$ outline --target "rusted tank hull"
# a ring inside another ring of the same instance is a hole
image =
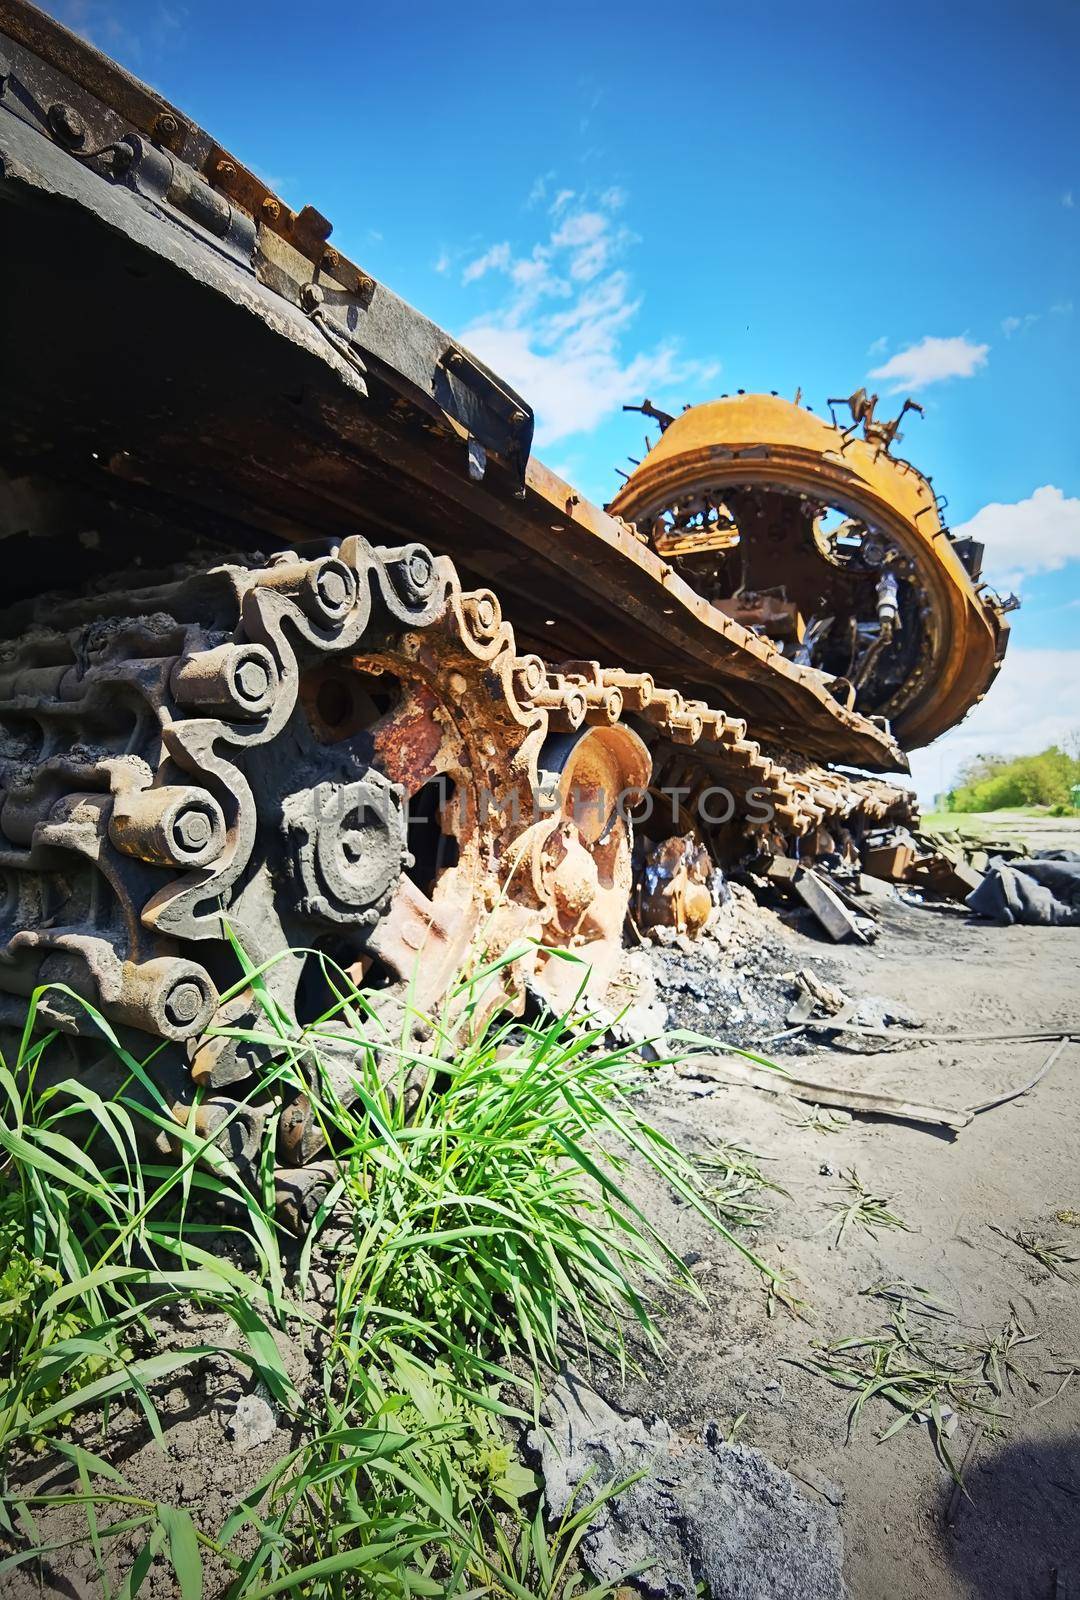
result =
[[[747,611],[747,589],[762,593],[797,616],[800,602],[813,629],[813,610],[828,618],[832,640],[844,619],[859,614],[865,633],[875,626],[874,592],[883,580],[910,600],[899,620],[910,648],[897,654],[897,671],[880,679],[867,669],[862,682],[851,672],[858,705],[888,719],[894,735],[906,750],[924,745],[953,725],[987,692],[1003,657],[1009,632],[1001,604],[985,593],[953,547],[934,485],[908,461],[896,457],[872,424],[863,438],[776,396],[744,395],[691,408],[671,421],[614,501],[612,510],[635,521],[661,551],[676,544],[683,567],[714,529],[727,533],[728,550],[705,558],[722,585],[724,566],[737,599],[719,601],[731,612]],[[843,515],[838,537],[819,531],[827,507]],[[846,667],[870,649],[855,650],[834,652],[834,665]],[[880,676],[888,651],[869,664]],[[860,586],[871,603],[859,611]]]
[[[21,380],[2,417],[14,473],[64,488],[73,529],[113,507],[106,526],[121,547],[82,561],[88,576],[135,554],[150,561],[184,530],[256,545],[326,540],[356,529],[374,542],[398,542],[405,532],[455,557],[464,583],[495,586],[524,640],[552,657],[595,656],[653,668],[686,692],[729,691],[760,733],[782,739],[797,731],[800,745],[819,760],[843,760],[875,770],[904,770],[904,756],[885,731],[845,711],[815,675],[780,659],[770,645],[704,601],[619,521],[589,503],[530,456],[532,416],[529,406],[450,339],[341,256],[282,232],[288,208],[241,210],[248,192],[211,138],[145,89],[134,107],[127,76],[19,0],[4,0],[13,79],[21,73],[43,115],[4,118],[2,128],[10,250],[3,261],[7,344]],[[231,218],[225,241],[208,231],[153,186],[155,154],[163,154]],[[68,104],[85,123],[87,149],[128,140],[125,173],[114,178],[106,161],[76,160],[48,124],[48,104]],[[45,314],[74,295],[95,314],[72,320],[44,361],[32,307]],[[28,541],[9,592],[37,592],[54,569]],[[181,131],[154,145],[151,131],[171,116]],[[113,530],[141,516],[143,539]],[[160,541],[148,536],[147,517],[170,530]],[[83,84],[112,97],[105,106]],[[42,56],[16,42],[31,37]]]
[[[586,972],[595,995],[613,966],[644,847],[671,866],[675,925],[700,926],[707,869],[777,852],[850,848],[867,827],[910,814],[910,796],[888,782],[839,770],[904,771],[907,759],[885,715],[858,705],[842,673],[798,658],[798,602],[709,596],[629,515],[658,514],[707,461],[709,491],[724,487],[714,416],[667,430],[613,513],[591,504],[531,456],[532,414],[525,398],[329,244],[329,224],[310,208],[296,213],[179,111],[21,0],[0,0],[0,316],[12,381],[0,395],[0,545],[7,584],[0,624],[0,1026],[18,1027],[31,991],[52,983],[41,1017],[59,1030],[80,1071],[104,1071],[85,1000],[135,1043],[164,1039],[160,1076],[177,1117],[192,1110],[241,1164],[260,1148],[271,1100],[257,1094],[260,1065],[235,1042],[253,997],[235,986],[238,944],[300,1028],[333,998],[334,970],[347,971],[391,1018],[413,999],[439,1004],[470,959],[503,960],[491,1004],[519,1004],[530,986],[556,1006],[568,1004]],[[1001,646],[951,562],[890,487],[888,501],[928,588],[941,694],[914,693],[901,706],[908,744],[960,713],[984,688]],[[822,445],[787,441],[774,414],[768,486],[786,493],[848,473]],[[311,1161],[320,1141],[301,1096],[280,1121],[282,1173]],[[754,481],[764,423],[747,418],[735,488]],[[862,507],[885,469],[858,458],[858,496],[847,479],[832,497]]]

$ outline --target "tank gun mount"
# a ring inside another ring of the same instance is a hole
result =
[[[657,422],[662,434],[675,420],[672,415],[653,406],[651,400],[645,398],[640,405],[624,404],[622,408],[623,412],[635,412]]]
[[[850,426],[841,430],[845,441],[849,440],[861,425],[863,430],[863,438],[869,443],[878,447],[888,454],[893,443],[902,438],[898,431],[904,415],[909,411],[915,411],[921,416],[925,415],[924,407],[910,396],[906,398],[897,416],[889,422],[875,421],[875,411],[879,401],[878,394],[869,394],[863,386],[848,397],[831,397],[827,400],[834,427],[838,427],[834,408],[839,405],[846,405],[851,412],[852,422]]]

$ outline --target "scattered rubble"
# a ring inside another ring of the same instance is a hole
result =
[[[707,1097],[723,1086],[740,1086],[831,1110],[916,1123],[957,1133],[970,1125],[974,1116],[1027,1094],[1056,1061],[1071,1032],[1014,1030],[970,1035],[928,1033],[912,1011],[883,993],[852,995],[835,978],[824,951],[820,962],[792,965],[792,920],[800,915],[760,904],[748,886],[731,882],[700,937],[691,943],[668,928],[654,928],[652,941],[628,952],[610,998],[617,1016],[611,1029],[617,1040],[647,1045],[645,1052],[668,1062],[665,1070],[686,1096]],[[1032,1082],[1005,1087],[992,1097],[968,1104],[945,1084],[928,1093],[919,1056],[891,1071],[888,1083],[866,1086],[863,1066],[854,1082],[842,1059],[855,1062],[905,1047],[970,1043],[976,1038],[988,1042],[1047,1040],[1054,1048]],[[838,891],[854,904],[865,895],[876,923],[902,902],[894,887],[849,868],[832,874]],[[805,869],[778,856],[759,890],[763,899],[775,898],[780,884],[780,900]],[[807,1073],[796,1071],[790,1058],[818,1053],[827,1050]],[[720,1053],[708,1040],[721,1035],[729,1049]],[[779,1071],[771,1064],[778,1049],[787,1060]],[[1071,864],[1051,864],[1060,872]]]
[[[952,829],[923,829],[914,836],[924,849],[936,851],[953,860],[964,860],[982,874],[987,870],[990,856],[995,855],[1011,860],[1027,857],[1030,853],[1026,842],[1014,834],[1003,832],[994,834],[982,832],[976,837]]]
[[[862,853],[863,871],[873,879],[892,882],[904,879],[919,855],[913,839],[894,837],[884,842],[868,844]]]
[[[912,1029],[920,1027],[919,1019],[912,1013],[884,996],[870,995],[855,999],[850,997],[839,987],[822,979],[812,968],[805,967],[789,975],[798,990],[798,996],[786,1019],[791,1028],[808,1028],[840,1033],[848,1029],[861,1032],[880,1032],[893,1027]]]
[[[613,1584],[635,1571],[637,1588],[658,1600],[693,1600],[699,1595],[716,1600],[843,1600],[843,1538],[835,1507],[839,1490],[812,1497],[757,1449],[726,1442],[716,1422],[707,1424],[699,1441],[685,1441],[661,1418],[623,1417],[573,1374],[564,1374],[545,1405],[546,1427],[529,1435],[542,1467],[551,1513],[562,1517],[582,1494],[583,1504],[604,1488],[644,1471],[646,1475],[613,1497],[590,1525],[581,1547],[586,1563],[599,1583]]]
[[[877,934],[873,921],[851,910],[822,874],[810,868],[803,868],[792,878],[792,888],[801,901],[807,906],[832,940],[838,943],[851,938],[865,943]]]
[[[651,940],[626,953],[606,1001],[612,1017],[611,1032],[617,1041],[650,1043],[654,1054],[668,1054],[664,1034],[721,1034],[728,1045],[745,1050],[769,1049],[782,1039],[786,1053],[800,1055],[816,1047],[802,1035],[824,1029],[839,1035],[842,1029],[877,1031],[917,1028],[920,1020],[885,995],[851,997],[831,977],[825,952],[816,966],[793,967],[792,934],[783,913],[759,903],[749,886],[728,882],[724,899],[701,936],[693,942],[671,936],[670,928],[653,928]]]
[[[607,1008],[612,1014],[610,1032],[617,1043],[637,1043],[654,1040],[664,1033],[668,1023],[669,1011],[660,994],[655,956],[649,948],[639,948],[625,952],[619,970],[608,991]]]
[[[699,840],[692,836],[673,836],[658,843],[642,842],[635,907],[638,925],[642,931],[669,930],[678,936],[697,937],[728,896],[723,874],[715,867]]]
[[[692,942],[664,927],[653,928],[649,941],[625,952],[606,999],[616,1038],[626,1041],[656,1040],[667,1030],[714,1034],[721,1023],[726,1041],[750,1048],[782,1028],[793,997],[791,978],[792,954],[786,929],[773,910],[759,906],[750,888],[739,883],[725,883],[725,895],[700,937]]]
[[[861,852],[865,877],[910,886],[929,899],[964,904],[972,913],[1006,925],[1021,923],[1061,926],[1080,922],[1080,853],[1052,848],[1029,854],[1024,842],[1012,836],[970,838],[950,829],[918,832],[897,828],[868,835]]]
[[[794,1024],[807,1020],[816,1013],[825,1016],[835,1016],[843,1014],[853,1004],[841,988],[822,979],[812,968],[803,967],[791,975],[800,993],[795,1005],[788,1014],[788,1022]]]
[[[226,1424],[226,1431],[237,1453],[245,1453],[269,1442],[278,1428],[273,1409],[265,1399],[255,1394],[241,1396]]]
[[[969,839],[948,830],[920,832],[898,825],[868,833],[857,850],[850,836],[834,849],[816,854],[812,862],[778,852],[742,867],[743,883],[728,881],[692,835],[643,846],[633,927],[639,939],[691,954],[701,941],[712,939],[724,950],[733,939],[732,908],[738,918],[741,895],[752,894],[767,904],[804,908],[833,943],[866,943],[876,938],[881,911],[892,899],[968,911],[1004,924],[1021,922],[1063,926],[1080,921],[1080,855],[1071,850],[1042,850],[1030,858],[1021,840]]]

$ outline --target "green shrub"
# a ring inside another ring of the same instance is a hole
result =
[[[964,780],[949,794],[950,810],[963,813],[984,812],[1040,805],[1067,807],[1061,814],[1069,814],[1072,785],[1080,781],[1080,761],[1054,745],[1036,755],[1018,757],[1008,761],[995,757],[973,764],[959,776]]]

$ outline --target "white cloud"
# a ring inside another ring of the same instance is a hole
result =
[[[511,280],[521,289],[534,289],[539,293],[546,287],[552,292],[556,292],[551,270],[549,253],[543,246],[534,246],[532,255],[511,261],[508,269]],[[558,292],[563,292],[561,287]]]
[[[1075,204],[1073,192],[1069,190],[1063,193],[1061,197],[1061,203],[1064,208],[1069,209],[1073,209]]]
[[[873,357],[884,354],[888,347],[889,341],[886,336],[880,336],[868,347],[867,354],[869,357]]]
[[[970,377],[986,363],[989,345],[972,343],[964,336],[941,338],[926,336],[916,344],[896,354],[881,366],[871,371],[870,377],[888,382],[890,393],[923,388],[932,383],[955,377]]]
[[[434,264],[435,273],[444,274],[448,271],[451,264],[451,258],[448,252],[442,248]]]
[[[985,543],[984,568],[989,581],[1002,589],[1016,588],[1024,578],[1037,573],[1058,570],[1070,562],[1080,560],[1080,498],[1067,498],[1060,488],[1044,484],[1025,499],[1011,504],[989,503],[967,522],[953,530],[958,537],[969,537]]]
[[[1025,332],[1042,318],[1042,313],[1029,313],[1018,316],[1008,316],[1002,320],[1001,327],[1007,339],[1018,332]],[[1069,316],[1073,310],[1073,303],[1069,301],[1057,301],[1050,306],[1048,316]]]
[[[64,0],[53,8],[62,23],[101,50],[127,63],[147,64],[156,62],[183,41],[188,14],[185,8],[161,0],[135,8],[118,5],[112,0]],[[128,11],[134,12],[137,18],[137,30],[128,26]]]
[[[1055,742],[1059,744],[1080,728],[1080,649],[1010,649],[989,693],[964,722],[924,750],[913,752],[911,758],[912,778],[922,803],[928,806],[935,794],[951,788],[961,765],[976,756],[998,754],[1009,756],[1038,752]]]
[[[529,209],[541,203],[546,199],[549,186],[556,174],[553,170],[537,176],[532,185],[526,203]]]
[[[571,278],[580,282],[590,282],[609,265],[612,257],[636,239],[627,228],[621,227],[613,230],[608,215],[599,211],[584,210],[565,214],[564,220],[552,235],[551,245],[554,250],[570,250],[569,273]]]
[[[505,241],[491,247],[480,256],[465,266],[461,282],[466,285],[483,277],[490,271],[508,271],[511,259],[511,252],[509,243]]]
[[[1040,319],[1040,313],[1028,313],[1021,316],[1010,316],[1003,319],[1001,323],[1002,330],[1007,339],[1017,332],[1026,331]]]
[[[610,215],[624,201],[621,193],[607,190],[595,206],[563,189],[549,208],[552,218],[549,235],[518,256],[505,243],[492,246],[465,269],[464,283],[472,283],[493,273],[506,280],[506,293],[462,332],[463,341],[526,396],[537,412],[536,440],[541,446],[593,428],[625,402],[658,395],[677,385],[676,404],[684,385],[703,382],[719,368],[682,360],[671,343],[629,355],[622,347],[641,304],[621,259],[636,238]]]

